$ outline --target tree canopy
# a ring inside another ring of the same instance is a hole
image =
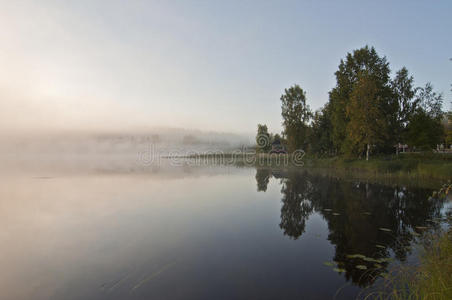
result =
[[[366,157],[368,158],[372,145],[378,145],[383,144],[388,137],[388,125],[384,109],[384,100],[379,93],[378,87],[372,75],[366,72],[362,72],[354,85],[351,93],[349,102],[346,108],[346,115],[349,119],[346,130],[346,141],[344,149],[349,153],[353,153],[360,154],[366,151]]]
[[[380,107],[389,113],[385,115],[388,119],[393,117],[392,111],[395,107],[392,103],[393,99],[391,96],[389,63],[387,61],[386,57],[380,57],[374,48],[366,46],[347,54],[345,60],[341,60],[338,69],[335,73],[336,79],[336,86],[330,91],[329,100],[331,107],[332,139],[333,144],[338,153],[345,153],[350,154],[357,150],[349,145],[354,145],[354,140],[347,134],[351,115],[350,114],[351,97],[354,89],[361,86],[357,84],[364,72],[367,77],[372,79],[374,88],[375,97],[379,97]],[[385,121],[390,123],[390,119]]]
[[[286,89],[280,98],[283,130],[282,135],[290,152],[300,149],[319,155],[342,155],[358,157],[369,157],[370,153],[392,153],[400,148],[396,145],[405,144],[418,149],[435,149],[437,144],[445,143],[446,146],[452,143],[451,132],[446,125],[445,114],[442,110],[443,102],[443,94],[435,92],[431,82],[422,87],[414,87],[414,79],[405,66],[396,72],[391,79],[391,70],[387,58],[378,54],[374,47],[366,46],[348,53],[341,61],[335,74],[336,84],[329,93],[329,98],[324,107],[312,113],[306,99],[306,92],[297,84]],[[267,134],[266,128],[258,126],[258,135]]]
[[[306,146],[307,142],[308,128],[308,123],[312,116],[312,113],[309,107],[306,103],[306,93],[299,85],[295,85],[285,90],[284,94],[280,97],[282,110],[281,114],[283,119],[283,134],[287,141],[289,151],[294,151],[298,149],[301,149]]]

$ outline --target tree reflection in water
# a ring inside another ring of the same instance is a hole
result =
[[[328,225],[329,232],[328,239],[335,247],[335,254],[332,259],[338,269],[342,269],[347,279],[360,286],[367,286],[373,283],[380,274],[387,272],[388,265],[392,252],[395,259],[405,261],[412,250],[411,244],[423,230],[417,227],[438,226],[428,221],[440,216],[440,210],[443,204],[441,200],[429,198],[431,190],[419,188],[408,188],[401,186],[390,187],[366,182],[354,182],[343,180],[328,176],[314,176],[304,171],[278,171],[267,169],[257,169],[256,176],[258,191],[266,191],[271,176],[281,179],[281,186],[282,201],[280,227],[284,234],[295,240],[301,237],[305,231],[306,223],[310,215],[314,213],[320,214]]]
[[[270,169],[257,169],[255,177],[257,182],[257,191],[259,192],[263,191],[264,193],[267,189],[268,183],[269,185],[270,178],[272,175],[272,170]]]

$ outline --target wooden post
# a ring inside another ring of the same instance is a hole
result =
[[[367,144],[366,159],[367,162],[369,159],[370,144]]]

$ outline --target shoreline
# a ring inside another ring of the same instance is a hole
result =
[[[295,164],[289,155],[280,155],[258,154],[249,153],[237,155],[225,153],[223,154],[200,154],[195,156],[179,157],[207,164],[213,163],[217,164],[234,165],[241,167],[271,168],[293,170],[304,170],[321,175],[337,176],[343,178],[369,180],[391,185],[396,183],[400,183],[437,188],[444,184],[452,181],[452,155],[448,154],[427,153],[423,154],[404,154],[374,157],[367,161],[364,159],[349,159],[341,157],[320,158],[309,156],[304,157],[302,164]]]

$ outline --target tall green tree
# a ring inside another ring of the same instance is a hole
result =
[[[407,128],[407,141],[410,146],[414,146],[418,149],[423,150],[431,150],[436,148],[436,145],[441,143],[444,137],[444,128],[440,120],[431,117],[426,111],[422,109],[418,109],[414,115],[413,115]]]
[[[443,95],[440,93],[436,93],[433,89],[433,85],[429,82],[424,86],[426,87],[421,87],[417,88],[417,100],[422,109],[432,118],[437,119],[441,119],[443,116],[442,106],[443,104]]]
[[[271,137],[265,124],[258,124],[256,139],[256,146],[258,151],[261,152],[267,152],[270,150],[271,146]]]
[[[408,70],[404,67],[396,72],[396,77],[392,80],[391,85],[393,92],[394,98],[396,99],[395,103],[397,110],[394,129],[394,131],[397,144],[401,142],[406,143],[405,139],[407,126],[409,120],[415,112],[419,101],[415,96],[416,91],[413,86],[413,76],[409,76]]]
[[[442,124],[444,113],[442,109],[443,98],[441,93],[437,93],[433,90],[433,86],[431,83],[427,83],[424,88],[417,88],[417,93],[416,97],[418,102],[418,106],[415,112],[409,121],[407,128],[407,140],[409,145],[414,146],[419,149],[428,150],[436,148],[436,145],[443,142],[445,134],[443,124]]]
[[[306,103],[306,94],[299,85],[295,85],[287,89],[286,89],[280,99],[281,103],[283,123],[283,133],[288,145],[289,152],[292,152],[298,149],[305,149],[307,143],[308,127],[308,123],[312,116],[312,113],[309,107]]]
[[[332,141],[337,153],[349,152],[355,149],[350,148],[351,141],[348,141],[347,130],[351,115],[347,111],[347,107],[351,100],[351,95],[360,75],[364,71],[374,80],[376,91],[381,100],[381,109],[386,111],[385,119],[387,123],[393,124],[396,122],[390,119],[395,118],[395,107],[390,84],[390,69],[386,57],[380,57],[373,47],[366,46],[347,54],[345,60],[341,60],[338,69],[335,73],[336,79],[336,86],[329,92],[329,104],[331,107]],[[387,134],[386,146],[391,144],[391,134]],[[390,131],[389,125],[386,130]]]
[[[331,117],[329,105],[327,104],[321,109],[316,111],[314,114],[311,127],[312,127],[310,141],[311,148],[311,152],[317,155],[321,155],[330,154],[333,147],[331,136],[332,132],[332,127],[330,117]]]
[[[362,72],[354,86],[350,97],[350,101],[347,107],[347,116],[349,119],[347,126],[347,137],[349,146],[359,154],[366,152],[366,160],[368,160],[372,146],[380,144],[387,138],[387,129],[388,125],[382,103],[384,101],[379,93],[379,89],[378,84],[374,77],[366,72]]]

